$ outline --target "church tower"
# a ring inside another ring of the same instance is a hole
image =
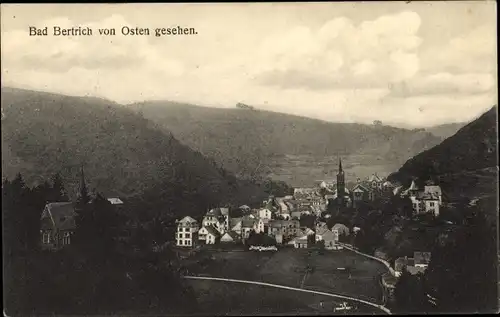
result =
[[[345,175],[343,170],[342,167],[341,159],[339,157],[339,170],[337,176],[337,201],[339,206],[344,206],[345,204],[344,197],[345,199]]]
[[[83,165],[83,163],[81,167],[80,180],[80,184],[79,193],[77,199],[78,203],[82,204],[83,205],[87,204],[90,200],[90,198],[86,184],[85,179]]]

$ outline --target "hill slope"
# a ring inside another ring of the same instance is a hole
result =
[[[392,170],[414,155],[439,143],[440,139],[427,131],[408,130],[385,126],[341,123],[333,123],[285,114],[257,110],[209,108],[164,101],[129,104],[130,108],[142,113],[144,117],[153,121],[174,134],[180,141],[214,159],[228,169],[244,177],[251,177],[270,174],[279,179],[290,181],[285,174],[292,175],[305,174],[308,182],[334,176],[339,154],[344,157],[349,173],[349,165],[389,165],[388,170]],[[320,164],[323,168],[313,170]]]
[[[408,184],[413,177],[424,181],[438,178],[444,186],[458,196],[464,195],[473,196],[492,193],[496,193],[496,188],[498,181],[498,152],[497,115],[498,107],[494,106],[490,110],[462,128],[454,135],[445,140],[440,144],[410,159],[395,173],[390,175],[389,178]]]
[[[85,164],[85,172],[90,188],[94,188],[109,196],[132,197],[143,196],[152,201],[160,199],[163,203],[160,207],[178,214],[185,214],[193,211],[202,212],[210,205],[228,202],[251,204],[262,199],[265,194],[259,186],[238,180],[207,158],[177,141],[172,135],[155,127],[151,122],[109,101],[95,98],[73,97],[18,89],[2,88],[2,110],[5,116],[2,120],[2,177],[12,177],[20,171],[28,184],[35,184],[47,179],[57,172],[61,173],[70,196],[74,197],[78,189],[79,171],[81,164]]]

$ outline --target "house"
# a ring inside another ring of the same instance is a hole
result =
[[[75,217],[77,215],[72,202],[55,202],[46,204],[41,216],[41,245],[42,249],[56,250],[71,244],[71,237],[74,233],[76,229]]]
[[[421,191],[413,180],[409,188],[401,192],[401,197],[409,197],[412,202],[413,209],[414,215],[427,214],[433,214],[434,216],[438,216],[440,212],[440,207],[442,204],[442,192],[440,186],[431,184],[426,184]]]
[[[382,189],[384,181],[384,179],[378,176],[377,173],[375,173],[371,175],[368,180],[368,183],[372,189]]]
[[[317,231],[316,232],[315,236],[316,242],[323,241],[324,241],[325,249],[329,250],[334,249],[336,243],[335,241],[335,237],[334,233],[327,228],[322,228]]]
[[[285,239],[296,235],[299,230],[300,224],[301,223],[297,220],[270,220],[268,226],[268,230],[267,234],[275,237],[277,233],[278,234],[282,234]]]
[[[218,229],[211,225],[207,225],[209,226],[203,226],[198,232],[198,239],[203,242],[207,244],[214,244],[218,239],[221,235]]]
[[[236,232],[232,231],[228,231],[220,238],[220,242],[222,243],[237,242],[241,239],[240,238],[238,234]]]
[[[436,185],[425,185],[424,188],[424,193],[427,193],[437,197],[439,201],[439,204],[442,205],[442,196],[443,194],[440,186]]]
[[[312,196],[316,193],[316,189],[314,188],[294,188],[294,192],[293,196],[295,200],[306,200]]]
[[[433,214],[434,216],[438,216],[440,211],[440,201],[441,197],[438,193],[434,192],[427,192],[418,192],[410,194],[410,200],[412,201],[413,211],[414,215],[427,214]]]
[[[117,198],[107,198],[108,201],[113,205],[122,205],[123,203],[123,201],[121,199]]]
[[[257,233],[262,233],[267,232],[268,222],[269,224],[270,219],[266,218],[259,218],[254,224],[254,231]]]
[[[256,219],[249,216],[247,217],[243,217],[241,223],[241,236],[243,239],[247,239],[249,236],[250,232],[254,230]]]
[[[230,229],[230,225],[229,208],[213,208],[206,213],[202,221],[202,226],[212,226],[218,230],[220,234],[222,234]]]
[[[414,252],[414,257],[412,258],[405,257],[401,257],[395,260],[395,264],[394,267],[396,276],[400,276],[404,268],[411,274],[414,275],[425,272],[430,261],[431,256],[431,252]]]
[[[242,217],[238,217],[240,218],[231,218],[230,221],[230,231],[234,231],[236,233],[241,236],[242,232]]]
[[[219,230],[212,226],[207,226],[209,227],[203,227],[200,231],[204,229],[205,229],[206,235],[205,243],[208,244],[214,244],[218,242],[219,242],[220,236],[221,236]]]
[[[375,192],[373,188],[366,186],[362,183],[358,183],[352,188],[353,204],[356,207],[356,203],[363,202],[367,202],[374,201],[375,199]]]
[[[178,221],[177,221],[176,244],[177,246],[186,247],[191,247],[195,246],[198,239],[199,224],[196,220],[189,216],[187,216]]]
[[[316,231],[324,229],[328,229],[327,223],[326,222],[318,221],[315,226],[315,229]]]
[[[259,218],[272,219],[273,213],[270,208],[261,208],[260,210],[259,208],[258,216]]]
[[[308,236],[307,235],[303,235],[305,236],[298,237],[292,240],[289,244],[293,244],[295,248],[308,248],[309,240]]]
[[[430,262],[431,258],[431,252],[414,252],[414,263],[415,267],[427,268]]]

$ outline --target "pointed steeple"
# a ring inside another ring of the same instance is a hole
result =
[[[80,184],[80,189],[78,197],[79,202],[86,204],[90,199],[88,192],[87,186],[86,185],[84,173],[84,168],[82,163],[81,167]]]
[[[342,173],[343,172],[342,168],[342,164],[340,156],[339,159],[339,173]]]

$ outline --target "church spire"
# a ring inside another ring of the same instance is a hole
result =
[[[339,173],[342,173],[343,172],[342,168],[342,164],[340,156],[339,159]]]
[[[85,204],[86,202],[87,204],[90,199],[89,194],[88,195],[88,190],[86,185],[84,173],[84,168],[82,163],[81,167],[80,180],[80,187],[79,198],[78,196],[79,201]]]

